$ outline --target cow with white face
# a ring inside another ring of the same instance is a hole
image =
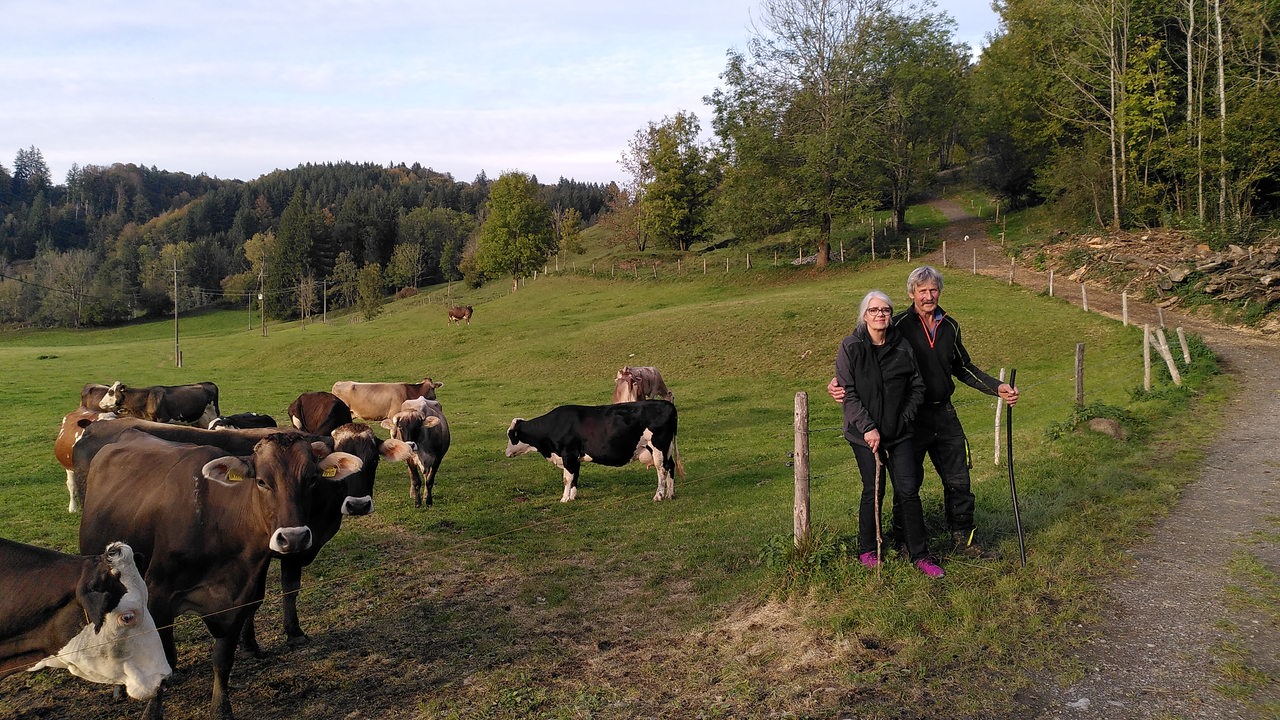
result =
[[[564,405],[532,420],[513,418],[507,433],[509,442],[504,454],[509,458],[536,450],[563,471],[564,487],[561,502],[576,500],[581,463],[588,462],[618,467],[647,456],[657,471],[658,481],[654,501],[674,498],[674,475],[684,473],[676,448],[677,414],[674,404],[664,400],[647,400],[599,406]]]
[[[144,701],[153,698],[172,671],[148,606],[148,589],[135,563],[134,552],[128,544],[114,541],[106,545],[104,554],[96,556],[71,555],[0,538],[0,565],[6,570],[0,576],[0,677],[25,669],[61,668],[92,682],[123,686],[130,697]]]

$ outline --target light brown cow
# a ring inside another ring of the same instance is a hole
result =
[[[404,401],[421,397],[430,400],[436,400],[435,390],[444,385],[433,381],[429,377],[417,384],[401,383],[337,381],[330,391],[346,404],[354,417],[367,421],[379,421],[390,417],[398,413]]]
[[[80,407],[64,416],[54,446],[55,459],[65,468],[67,487],[70,498],[68,511],[73,513],[79,511],[79,503],[73,463],[73,448],[90,423],[102,420],[117,419],[116,413],[106,412]]]
[[[651,399],[661,399],[673,402],[675,397],[665,384],[660,373],[655,367],[647,366],[625,366],[618,371],[615,380],[615,387],[612,398],[612,403],[627,402]]]

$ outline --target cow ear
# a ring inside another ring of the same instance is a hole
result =
[[[327,456],[332,452],[332,448],[323,442],[321,441],[313,441],[310,445],[312,455],[314,459],[319,460]]]
[[[413,456],[413,450],[412,446],[402,440],[394,439],[389,439],[382,442],[378,450],[384,459],[397,462],[406,461]]]
[[[120,580],[112,573],[113,569],[105,556],[98,556],[95,561],[89,561],[83,569],[80,582],[77,587],[77,599],[94,628],[95,633],[100,632],[107,614],[116,607],[121,597],[125,594],[126,590]]]
[[[363,465],[362,461],[354,455],[343,452],[334,452],[320,461],[321,477],[329,481],[338,481],[362,469]]]
[[[209,480],[229,486],[233,486],[251,476],[252,472],[247,463],[235,456],[223,456],[207,463],[202,469],[202,476]]]

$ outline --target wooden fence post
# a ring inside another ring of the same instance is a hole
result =
[[[1084,351],[1085,347],[1084,343],[1077,343],[1076,347],[1075,362],[1075,404],[1078,409],[1084,407]]]
[[[1082,302],[1082,304],[1084,311],[1088,312],[1087,286],[1083,283],[1080,283]]]
[[[796,393],[794,404],[794,474],[795,480],[793,522],[794,541],[797,548],[808,538],[810,531],[810,492],[808,425],[808,415],[807,392],[801,391]]]
[[[1048,293],[1050,297],[1054,297],[1054,271],[1050,268],[1048,276]]]
[[[973,255],[972,274],[975,275],[977,274],[976,249],[976,246],[973,250]]]
[[[1143,385],[1144,391],[1151,392],[1151,330],[1149,324],[1144,324],[1143,341],[1143,353],[1144,375]]]
[[[1156,338],[1158,342],[1157,349],[1165,361],[1173,382],[1178,386],[1182,385],[1181,378],[1171,353],[1163,328],[1158,326],[1155,331]]]
[[[944,268],[947,267],[946,241],[944,240],[942,243],[942,257],[943,263]]]
[[[1009,286],[1012,286],[1014,282],[1015,264],[1014,258],[1010,258],[1010,263],[1008,283]]]
[[[1003,398],[997,395],[995,414],[994,437],[994,451],[993,456],[995,465],[999,465],[1001,448],[1000,438],[1002,411],[1005,404]],[[1006,372],[1005,368],[1001,368],[999,374],[999,379],[1002,384],[1005,382]]]
[[[1128,320],[1128,305],[1127,290],[1122,292],[1122,322],[1123,326],[1127,327],[1129,323]]]
[[[1184,361],[1184,364],[1189,365],[1191,360],[1188,343],[1183,328],[1180,326],[1176,328],[1176,332],[1179,339]]]

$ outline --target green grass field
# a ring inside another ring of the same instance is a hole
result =
[[[334,380],[436,380],[453,435],[430,510],[411,507],[405,467],[384,462],[379,472],[374,516],[349,521],[303,580],[303,624],[316,636],[365,622],[371,642],[406,643],[370,618],[395,616],[391,602],[415,607],[433,650],[411,649],[415,672],[391,666],[380,683],[401,710],[371,717],[778,717],[826,717],[857,706],[859,717],[1017,717],[1014,695],[1061,654],[1070,627],[1096,612],[1098,580],[1121,566],[1123,546],[1162,513],[1195,469],[1199,451],[1179,439],[1189,410],[1211,419],[1226,389],[1201,344],[1183,389],[1142,394],[1141,331],[1015,287],[952,270],[941,304],[961,321],[970,353],[989,372],[1015,367],[1022,397],[1015,414],[1017,481],[1029,558],[1020,568],[1005,465],[993,463],[994,402],[963,385],[954,397],[970,437],[980,538],[1004,551],[1001,562],[947,562],[948,577],[933,582],[893,560],[879,577],[858,565],[853,545],[858,482],[851,452],[839,433],[840,410],[825,394],[838,341],[851,330],[856,302],[875,287],[902,301],[908,265],[898,261],[859,266],[670,273],[542,275],[512,294],[502,282],[478,291],[453,286],[449,298],[476,307],[471,326],[446,324],[443,288],[390,304],[374,321],[333,313],[324,324],[268,324],[266,336],[241,310],[179,318],[183,368],[175,368],[172,320],[109,330],[7,333],[0,341],[0,451],[0,536],[70,551],[77,549],[78,516],[68,514],[65,476],[51,454],[61,415],[75,407],[83,383],[174,384],[209,380],[219,384],[223,413],[257,411],[287,422],[286,407],[301,391],[328,390]],[[660,367],[680,410],[679,448],[687,471],[672,502],[652,503],[655,475],[637,465],[619,469],[585,465],[577,502],[562,505],[560,471],[536,456],[503,457],[507,423],[566,403],[607,404],[614,374],[623,364]],[[325,692],[269,694],[266,670],[237,664],[235,703],[267,718],[348,705],[339,681],[342,653],[313,660]],[[814,541],[804,554],[791,548],[795,397],[808,393]],[[1085,343],[1088,413],[1120,416],[1131,434],[1127,443],[1064,429],[1073,416],[1075,344]],[[170,708],[199,708],[207,694],[207,641],[196,631],[187,655],[196,670],[169,702]],[[922,497],[938,551],[945,545],[939,482],[929,468]],[[0,713],[22,708],[24,679],[0,683]],[[84,686],[81,680],[52,678],[53,696]],[[259,619],[264,644],[277,643],[271,623]]]

